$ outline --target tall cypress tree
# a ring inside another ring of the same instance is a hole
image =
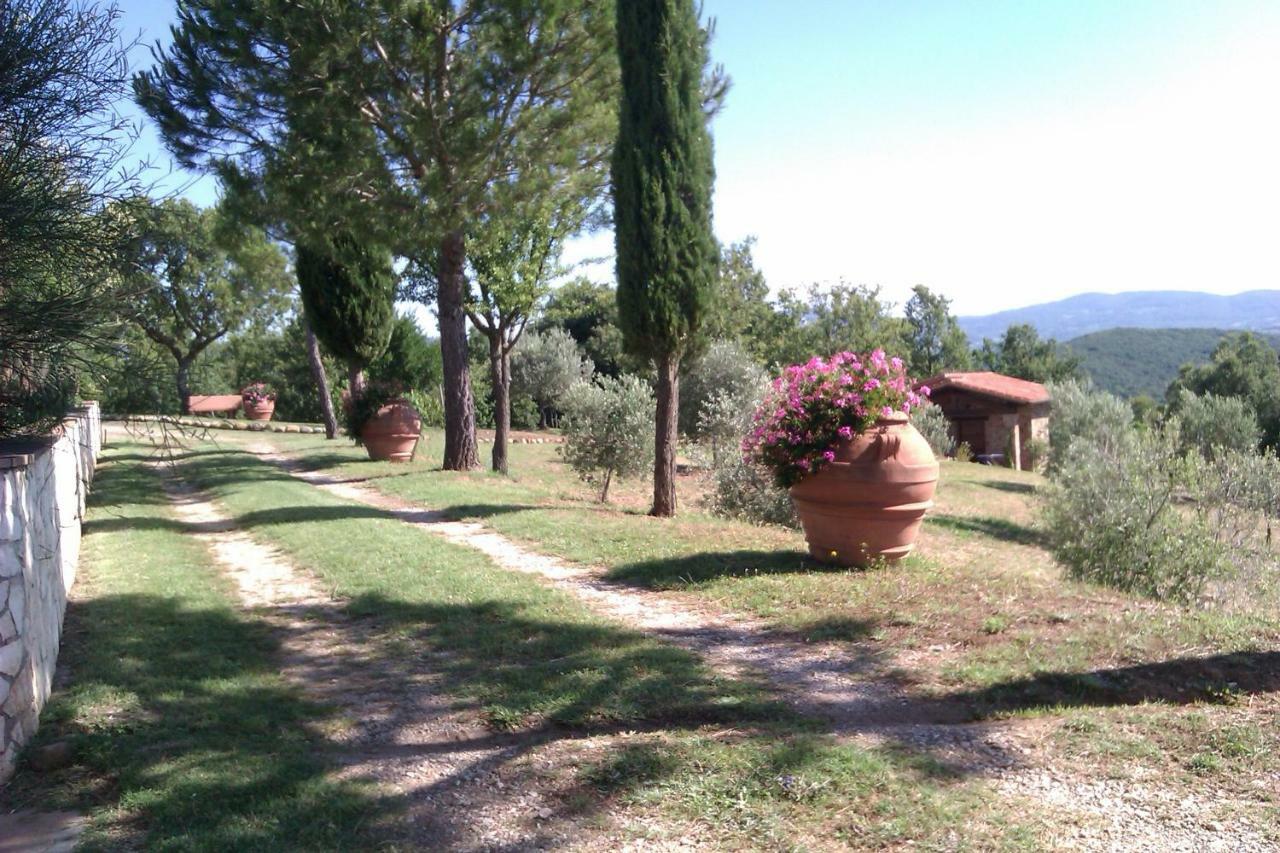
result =
[[[297,244],[296,269],[306,316],[316,336],[333,355],[345,361],[348,367],[350,394],[357,397],[364,389],[364,369],[386,349],[394,323],[394,303],[396,279],[389,252],[360,244],[351,238]]]
[[[707,60],[707,33],[700,27],[692,0],[628,0],[617,4],[617,34],[622,85],[619,133],[612,163],[619,315],[625,343],[632,354],[655,361],[658,375],[653,516],[673,516],[676,510],[675,467],[680,361],[697,345],[700,326],[707,312],[717,272],[718,252],[711,225],[711,196],[714,177],[712,146],[703,101],[702,82]]]

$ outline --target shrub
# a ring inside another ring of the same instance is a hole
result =
[[[1209,518],[1219,540],[1228,546],[1232,564],[1238,570],[1261,561],[1271,565],[1274,561],[1270,549],[1274,521],[1280,514],[1280,460],[1270,448],[1262,453],[1218,447],[1212,460],[1195,467],[1200,476],[1189,490],[1201,512]]]
[[[585,482],[601,484],[600,501],[607,501],[609,488],[613,478],[637,475],[653,466],[655,402],[650,386],[638,377],[625,375],[617,378],[601,377],[593,381],[579,381],[568,389],[561,400],[564,416],[561,426],[567,441],[559,449],[566,462]]]
[[[1213,473],[1204,471],[1205,461],[1197,456],[1183,456],[1179,451],[1181,440],[1175,427],[1128,432],[1129,438],[1122,447],[1109,439],[1097,444],[1090,438],[1075,437],[1070,458],[1060,464],[1055,480],[1046,491],[1044,519],[1052,550],[1072,578],[1096,582],[1158,598],[1191,601],[1198,597],[1209,579],[1226,571],[1228,554],[1208,514],[1210,506],[1196,501],[1180,508],[1174,500],[1194,491],[1204,493],[1198,486]]]
[[[444,428],[444,412],[443,401],[440,387],[425,391],[421,390],[412,391],[405,396],[419,413],[423,428]]]
[[[691,363],[681,381],[680,394],[679,428],[682,433],[699,439],[711,437],[703,430],[704,419],[711,427],[714,417],[703,418],[709,407],[723,408],[730,399],[746,407],[754,408],[766,385],[768,377],[765,372],[738,343],[731,341],[716,341],[710,345],[706,352]],[[712,402],[719,397],[719,403]]]
[[[960,442],[956,447],[954,453],[954,461],[966,463],[973,461],[974,455],[971,446],[966,442]]]
[[[539,424],[540,416],[539,406],[526,394],[513,394],[511,398],[511,427],[515,429],[528,430],[536,428]]]
[[[511,364],[511,390],[513,395],[524,394],[531,398],[540,409],[539,427],[545,427],[550,410],[560,407],[563,398],[574,384],[591,376],[594,371],[591,361],[583,356],[573,338],[564,329],[552,328],[540,333],[526,332],[512,353]]]
[[[1093,453],[1100,449],[1107,451],[1114,445],[1126,443],[1132,435],[1132,410],[1123,401],[1111,394],[1096,390],[1090,381],[1069,380],[1049,384],[1052,400],[1052,411],[1049,423],[1049,469],[1051,474],[1062,468],[1073,455],[1073,444],[1082,440],[1088,443]]]
[[[1257,418],[1246,400],[1236,397],[1224,397],[1211,394],[1198,395],[1186,389],[1181,389],[1172,408],[1180,423],[1183,451],[1195,450],[1206,458],[1212,458],[1226,448],[1233,448],[1252,453],[1258,446],[1261,434]]]
[[[712,395],[703,401],[698,420],[698,435],[710,446],[712,466],[717,469],[723,467],[730,459],[740,455],[743,436],[749,428],[752,414],[759,402],[758,387],[755,394],[747,396],[740,391],[727,390]]]
[[[709,501],[709,507],[713,513],[723,517],[760,524],[766,523],[795,527],[799,524],[788,491],[775,483],[769,471],[758,464],[742,459],[738,454],[729,454],[723,465],[716,468],[714,490]]]
[[[1043,438],[1033,438],[1026,443],[1023,458],[1031,471],[1040,471],[1047,464],[1050,448],[1049,443]]]
[[[950,423],[939,406],[931,404],[917,406],[911,413],[911,422],[929,444],[935,456],[940,459],[951,455],[956,444],[950,430]]]

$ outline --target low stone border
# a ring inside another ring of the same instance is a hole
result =
[[[322,425],[281,423],[269,421],[256,421],[237,419],[207,419],[177,416],[143,415],[105,415],[102,420],[116,422],[158,422],[165,421],[177,425],[209,429],[218,429],[238,431],[307,434],[324,434],[325,430]]]
[[[237,431],[306,434],[324,434],[325,430],[322,425],[312,424],[281,423],[270,421],[254,421],[242,419],[214,418],[201,418],[185,416],[147,415],[117,415],[103,415],[102,421],[144,423],[166,421],[173,424],[198,428]],[[564,444],[564,436],[552,435],[543,437],[513,437],[508,440],[512,444]],[[478,444],[491,444],[494,438],[482,432],[477,435]]]

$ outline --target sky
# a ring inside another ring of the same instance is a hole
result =
[[[706,0],[703,10],[717,22],[712,54],[733,80],[725,109],[712,126],[716,149],[715,230],[723,243],[756,236],[755,259],[774,290],[835,282],[876,285],[899,307],[917,283],[948,296],[959,314],[983,314],[1092,291],[1193,290],[1221,293],[1280,287],[1280,116],[1275,103],[1280,64],[1280,3],[1264,0]],[[125,32],[166,40],[173,0],[120,0]],[[570,259],[609,258],[582,270],[598,280],[612,280],[612,233],[597,231],[572,245]],[[174,173],[162,183],[204,204],[217,198],[213,181]],[[149,128],[138,148],[164,169],[168,157]],[[145,48],[134,55],[137,65],[150,64]]]

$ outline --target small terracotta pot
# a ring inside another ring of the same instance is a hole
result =
[[[927,509],[931,508],[940,468],[928,443],[909,422],[906,414],[898,414],[880,419],[865,432],[842,442],[835,450],[836,460],[791,487],[790,494],[803,526],[811,555],[819,561],[846,566],[865,566],[877,560],[896,561],[910,553]]]
[[[262,400],[254,404],[247,399],[243,401],[243,410],[247,419],[257,421],[269,421],[272,417],[274,410],[275,400]]]
[[[360,438],[370,458],[376,461],[407,462],[411,460],[420,435],[421,421],[419,414],[409,401],[402,399],[394,399],[385,404],[362,428]]]

